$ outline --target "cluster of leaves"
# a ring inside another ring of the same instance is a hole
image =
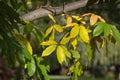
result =
[[[84,14],[81,16],[74,16],[76,15],[71,16],[66,14],[61,15],[66,19],[66,25],[62,26],[56,23],[56,21],[52,15],[48,14],[49,18],[53,21],[53,24],[47,29],[45,33],[45,38],[46,36],[47,40],[42,42],[40,45],[45,46],[45,48],[43,52],[42,53],[42,57],[48,56],[55,52],[59,63],[61,64],[67,61],[67,59],[69,59],[73,61],[69,70],[68,75],[72,74],[73,72],[73,76],[74,80],[77,80],[77,76],[79,76],[83,73],[82,68],[82,66],[80,60],[81,59],[80,57],[82,53],[78,51],[78,46],[79,42],[84,43],[86,46],[86,50],[85,50],[87,55],[86,56],[88,57],[88,61],[91,61],[92,55],[92,51],[96,49],[98,50],[98,46],[97,43],[98,41],[101,45],[100,46],[102,49],[105,45],[104,43],[106,39],[108,39],[112,42],[115,43],[115,40],[119,45],[120,41],[119,37],[120,33],[119,32],[114,25],[108,24],[107,24],[103,18],[99,16],[92,13],[86,13],[88,14]],[[55,33],[63,34],[67,29],[68,31],[62,36],[63,37],[58,39],[60,40],[56,40],[55,35]],[[89,17],[89,22],[87,22],[83,19],[86,17]],[[90,25],[85,25],[88,24]],[[87,61],[86,63],[88,63]]]
[[[32,33],[35,34],[36,37],[39,42],[43,40],[44,36],[43,38],[44,35],[39,29],[34,26],[28,21],[21,21],[19,17],[19,15],[13,7],[15,7],[15,4],[14,6],[11,4],[12,7],[11,7],[6,3],[4,1],[0,1],[0,58],[5,58],[3,59],[7,60],[7,63],[10,68],[17,67],[15,68],[21,67],[22,69],[26,69],[29,77],[33,76],[35,74],[37,75],[38,79],[42,79],[42,74],[46,80],[48,80],[47,70],[48,72],[49,70],[49,66],[45,63],[43,58],[36,56],[33,55],[33,51],[32,47],[30,43],[31,35]],[[22,76],[23,78],[26,76]],[[10,0],[13,1],[15,0]]]
[[[120,37],[119,39],[120,34],[119,32],[114,25],[108,24],[106,23],[104,19],[99,16],[92,13],[84,14],[82,16],[78,16],[74,15],[72,16],[65,14],[61,16],[66,20],[66,24],[64,25],[58,25],[56,21],[52,15],[48,14],[49,17],[53,22],[50,27],[46,30],[45,34],[35,26],[28,21],[27,20],[21,21],[19,18],[19,14],[16,12],[20,9],[20,5],[23,4],[25,8],[27,8],[26,3],[24,0],[17,1],[15,0],[10,0],[9,5],[3,1],[0,0],[0,56],[1,58],[5,58],[8,62],[7,62],[10,67],[20,67],[27,70],[28,77],[32,77],[32,76],[36,75],[38,79],[42,80],[44,75],[44,80],[49,80],[49,78],[47,74],[47,71],[49,71],[49,65],[46,64],[43,57],[48,56],[55,52],[59,63],[62,64],[68,60],[69,59],[71,60],[70,67],[68,74],[69,75],[73,74],[74,78],[72,79],[77,80],[77,77],[81,75],[83,73],[82,66],[81,61],[80,63],[81,55],[85,53],[83,53],[78,50],[79,46],[78,48],[79,43],[83,43],[87,46],[85,52],[88,59],[89,60],[85,63],[87,64],[92,58],[92,51],[96,49],[98,50],[98,47],[97,42],[101,43],[100,47],[103,48],[105,44],[105,39],[107,39],[116,44],[120,44]],[[33,54],[33,48],[30,43],[32,34],[34,35],[40,44],[44,49],[41,56]],[[61,38],[57,39],[56,38],[56,34],[60,34],[58,35],[64,34]],[[88,22],[84,19],[89,16],[89,22]]]

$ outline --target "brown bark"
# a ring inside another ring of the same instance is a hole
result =
[[[42,7],[36,10],[32,11],[27,14],[25,14],[20,17],[21,19],[25,19],[31,21],[32,21],[39,18],[47,16],[49,14],[54,14],[52,15],[57,14],[59,14],[63,12],[63,6],[58,6],[60,7],[46,8]],[[82,0],[78,1],[75,2],[71,3],[70,3],[64,6],[64,12],[66,12],[74,10],[80,8],[85,7],[88,1],[89,0]]]

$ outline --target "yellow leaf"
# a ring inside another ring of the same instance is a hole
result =
[[[66,62],[66,57],[64,51],[64,49],[60,46],[58,46],[57,49],[57,58],[59,63],[62,64],[65,60]]]
[[[65,46],[61,45],[61,46],[64,50],[65,55],[69,58],[71,58],[71,54]]]
[[[25,39],[23,35],[16,35],[17,42],[18,40],[21,44],[25,45],[25,46],[31,55],[32,55],[33,52],[32,47],[29,41],[27,41],[26,37]]]
[[[68,15],[66,22],[66,24],[71,24],[72,22],[72,18],[69,16]]]
[[[94,25],[98,20],[98,16],[94,14],[92,14],[90,18],[90,25]]]
[[[69,42],[70,38],[71,37],[66,37],[68,38],[63,38],[60,42],[60,44],[65,44]]]
[[[78,21],[80,21],[82,18],[79,16],[71,16]]]
[[[32,47],[28,41],[27,41],[25,45],[25,46],[31,55],[33,54],[33,52]]]
[[[93,14],[91,13],[86,13],[82,15],[82,17],[89,16]]]
[[[83,24],[86,24],[86,22],[84,21],[79,21]]]
[[[67,28],[79,25],[76,23],[69,23],[71,24],[67,24],[67,25],[63,27]]]
[[[48,46],[44,51],[43,50],[42,57],[47,56],[48,56],[54,51],[55,51],[57,45],[52,45]]]
[[[80,36],[81,40],[87,43],[89,43],[89,38],[88,31],[84,26],[80,26]]]
[[[51,32],[53,28],[52,26],[50,27],[46,30],[45,36],[48,36]]]
[[[57,44],[57,42],[52,40],[48,40],[48,41],[43,42],[39,45],[53,45]]]
[[[52,33],[49,38],[49,40],[54,40],[55,32],[54,28],[52,32]]]
[[[59,32],[63,32],[63,28],[59,25],[55,24],[54,26],[55,30]]]
[[[71,45],[72,43],[72,45],[75,51],[77,47],[77,39],[73,39]]]
[[[74,38],[78,35],[79,31],[79,27],[77,26],[75,26],[75,28],[74,26],[70,32],[70,38]]]
[[[98,18],[101,22],[105,22],[105,20],[100,16],[98,16]]]
[[[48,14],[49,17],[55,24],[56,22],[54,18],[51,14]]]
[[[101,48],[103,48],[105,44],[104,41],[104,39],[101,44]]]

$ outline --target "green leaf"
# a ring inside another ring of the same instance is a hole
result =
[[[96,26],[94,30],[93,31],[93,36],[99,36],[102,32],[103,34],[104,24],[103,22],[99,22],[95,24]]]
[[[58,46],[57,49],[57,53],[56,51],[57,55],[57,58],[59,63],[62,64],[65,60],[66,62],[66,58],[64,50],[61,46]]]
[[[50,80],[48,75],[47,71],[51,70],[50,69],[49,65],[47,65],[43,58],[39,57],[35,57],[35,58],[37,62],[37,66],[38,68],[37,73],[38,71],[37,76],[39,76],[40,78],[42,72],[42,76],[43,75],[45,80]]]
[[[45,34],[40,30],[36,27],[34,26],[35,31],[36,29],[36,34],[35,35],[39,41],[40,42],[42,42],[44,40],[45,36]]]
[[[72,57],[76,59],[79,59],[80,57],[80,56],[79,52],[78,52],[74,50],[70,50],[71,54],[72,52]]]
[[[106,24],[106,26],[104,26],[104,36],[107,37],[109,36],[111,28],[109,24]]]
[[[74,26],[70,32],[70,38],[74,38],[78,35],[79,31],[79,27],[78,26]]]
[[[25,64],[25,55],[24,57],[23,53],[20,53],[20,49],[16,54],[16,56],[20,64]]]
[[[29,23],[28,25],[27,23],[24,29],[24,34],[26,34],[30,33],[33,29],[33,25]]]
[[[52,45],[48,46],[44,51],[43,50],[42,57],[47,56],[49,56],[54,50],[55,52],[56,46],[57,45]]]
[[[22,52],[27,60],[31,60],[32,58],[32,57],[30,53],[24,45],[23,44],[21,50],[22,48],[21,53],[22,55]]]
[[[39,69],[40,68],[43,75],[45,79],[46,80],[50,80],[45,66],[43,65],[39,65]]]
[[[120,34],[116,27],[113,25],[111,25],[112,33],[113,31],[113,36],[118,43],[119,45],[120,43]]]
[[[28,62],[27,65],[28,74],[29,76],[33,76],[34,72],[35,74],[36,69],[35,62],[33,58],[32,57],[31,62]]]

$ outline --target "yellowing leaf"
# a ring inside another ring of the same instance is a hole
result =
[[[49,38],[49,40],[54,40],[55,32],[54,28],[52,32],[52,33]]]
[[[79,31],[79,27],[77,26],[75,26],[75,28],[74,26],[70,32],[70,38],[74,38],[78,35]]]
[[[77,26],[79,24],[75,23],[71,23],[69,25],[68,23],[65,27],[65,28],[74,27],[72,26]]]
[[[60,46],[58,46],[57,49],[57,58],[59,63],[62,64],[65,60],[66,62],[66,57],[64,51],[64,49]]]
[[[72,18],[69,16],[68,15],[66,22],[66,24],[68,24],[72,23]]]
[[[68,38],[63,38],[60,42],[60,44],[65,44],[69,42],[70,38],[71,37],[66,37]]]
[[[45,36],[48,36],[51,32],[53,28],[54,27],[49,27],[46,31]]]
[[[83,24],[86,24],[86,22],[84,21],[79,21]]]
[[[98,16],[94,14],[92,14],[90,18],[90,25],[94,25],[97,21],[98,20]]]
[[[65,55],[69,58],[71,58],[71,54],[67,49],[66,47],[61,45],[61,46],[64,50]]]
[[[55,52],[56,46],[57,45],[52,45],[48,46],[44,51],[43,50],[42,57],[47,56],[49,56],[54,50]]]
[[[48,41],[43,42],[39,45],[53,45],[57,44],[57,42],[52,40],[50,40]]]
[[[73,39],[71,45],[72,43],[72,45],[75,51],[77,47],[77,39]]]
[[[82,18],[79,16],[71,16],[78,21],[80,21]]]
[[[105,20],[100,16],[98,16],[98,18],[101,22],[105,22]]]
[[[49,17],[55,24],[56,22],[54,18],[51,14],[48,14]]]
[[[81,40],[87,43],[89,43],[89,38],[88,31],[84,26],[80,26],[80,36]]]
[[[32,47],[33,46],[31,46],[29,41],[27,41],[26,37],[25,39],[23,35],[16,35],[16,37],[17,41],[18,41],[25,46],[31,55],[32,55],[33,52]]]
[[[54,26],[55,30],[59,32],[63,32],[63,28],[59,25],[55,24]]]
[[[93,14],[91,13],[86,13],[82,15],[82,17],[89,16]]]
[[[25,46],[31,55],[33,54],[33,52],[32,47],[28,41],[27,41],[25,45]]]

